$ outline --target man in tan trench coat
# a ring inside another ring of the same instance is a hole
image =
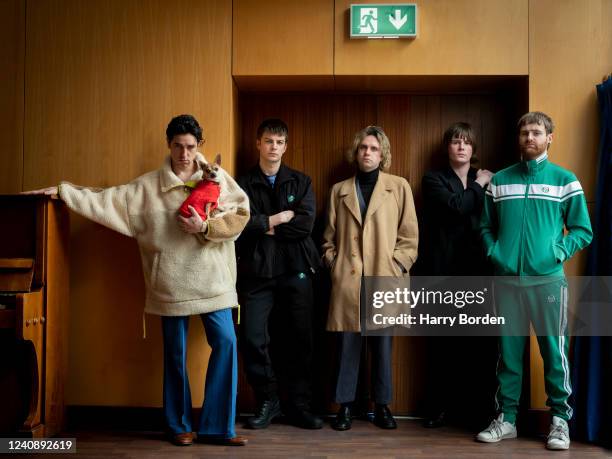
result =
[[[390,146],[387,136],[380,127],[369,126],[356,134],[348,159],[357,167],[356,175],[333,186],[330,197],[327,224],[324,234],[323,257],[331,272],[332,288],[327,326],[328,331],[339,332],[340,361],[334,400],[342,406],[332,426],[335,430],[347,430],[351,428],[351,417],[358,379],[361,348],[365,338],[361,336],[360,310],[363,306],[363,276],[406,276],[417,257],[418,237],[418,226],[411,189],[405,178],[388,174],[382,171],[389,168],[391,160]],[[391,369],[391,336],[368,336],[368,344],[372,353],[372,377],[373,397],[376,404],[374,423],[381,428],[392,429],[397,426],[387,406],[391,399],[392,388]]]

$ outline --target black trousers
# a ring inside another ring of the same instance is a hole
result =
[[[367,346],[372,354],[372,364],[371,383],[374,402],[378,404],[389,404],[392,398],[392,336],[372,336],[364,337],[359,333],[339,332],[339,367],[334,400],[338,403],[352,403],[355,399],[358,381],[362,345],[367,342]]]
[[[498,355],[497,344],[497,337],[481,336],[430,336],[426,342],[426,403],[425,416],[434,418],[444,411],[447,420],[466,426],[480,428],[496,413],[493,404],[497,383],[495,376]]]
[[[269,279],[263,278],[246,277],[239,278],[238,287],[241,305],[241,316],[240,347],[242,352],[247,379],[254,391],[258,402],[278,397],[278,379],[276,369],[282,368],[282,379],[286,381],[286,389],[289,403],[299,407],[309,405],[311,397],[311,372],[313,340],[312,335],[312,318],[313,300],[312,279],[308,273],[292,273]],[[270,340],[279,352],[272,354],[282,362],[272,362]],[[277,327],[270,326],[273,318]]]

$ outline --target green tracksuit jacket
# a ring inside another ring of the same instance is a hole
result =
[[[514,276],[495,285],[495,299],[497,311],[509,321],[509,327],[499,338],[500,359],[497,372],[499,387],[496,397],[498,410],[504,413],[504,420],[514,424],[518,410],[522,384],[523,358],[531,321],[538,335],[539,348],[544,362],[547,405],[551,407],[551,414],[569,420],[573,414],[568,399],[571,393],[568,353],[569,343],[567,336],[567,284],[564,278],[563,262],[590,243],[592,232],[583,190],[574,174],[548,161],[544,154],[535,160],[521,162],[499,172],[494,176],[486,193],[481,223],[481,233],[486,250],[494,266],[497,276]],[[520,285],[530,288],[516,288]]]
[[[481,234],[487,255],[493,263],[496,276],[563,276],[563,262],[590,243],[592,236],[592,230],[582,187],[573,173],[548,161],[546,153],[536,160],[522,161],[495,174],[486,192],[484,209],[481,220]],[[564,236],[564,226],[568,231]]]

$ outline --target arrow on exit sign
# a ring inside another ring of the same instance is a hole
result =
[[[406,15],[401,16],[403,15],[400,9],[396,9],[395,11],[395,15],[394,17],[390,17],[389,20],[392,24],[397,30],[400,30],[401,28],[407,21],[408,16]]]
[[[351,20],[350,29],[350,38],[397,38],[402,37],[415,38],[417,34],[416,22],[417,18],[417,6],[414,4],[353,4],[350,8],[350,16]]]

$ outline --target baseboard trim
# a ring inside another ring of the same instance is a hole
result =
[[[107,406],[91,406],[71,405],[67,407],[67,430],[126,430],[149,431],[163,431],[165,426],[163,412],[161,407],[129,407]]]
[[[163,431],[165,427],[162,407],[134,407],[69,405],[66,410],[67,430],[87,430],[144,431]],[[546,409],[528,409],[519,417],[518,424],[523,435],[547,435],[550,423],[550,412]],[[201,408],[193,408],[192,413],[192,419],[199,419]],[[394,416],[398,419],[419,419],[418,417],[406,416]],[[249,414],[238,415],[238,421]]]

